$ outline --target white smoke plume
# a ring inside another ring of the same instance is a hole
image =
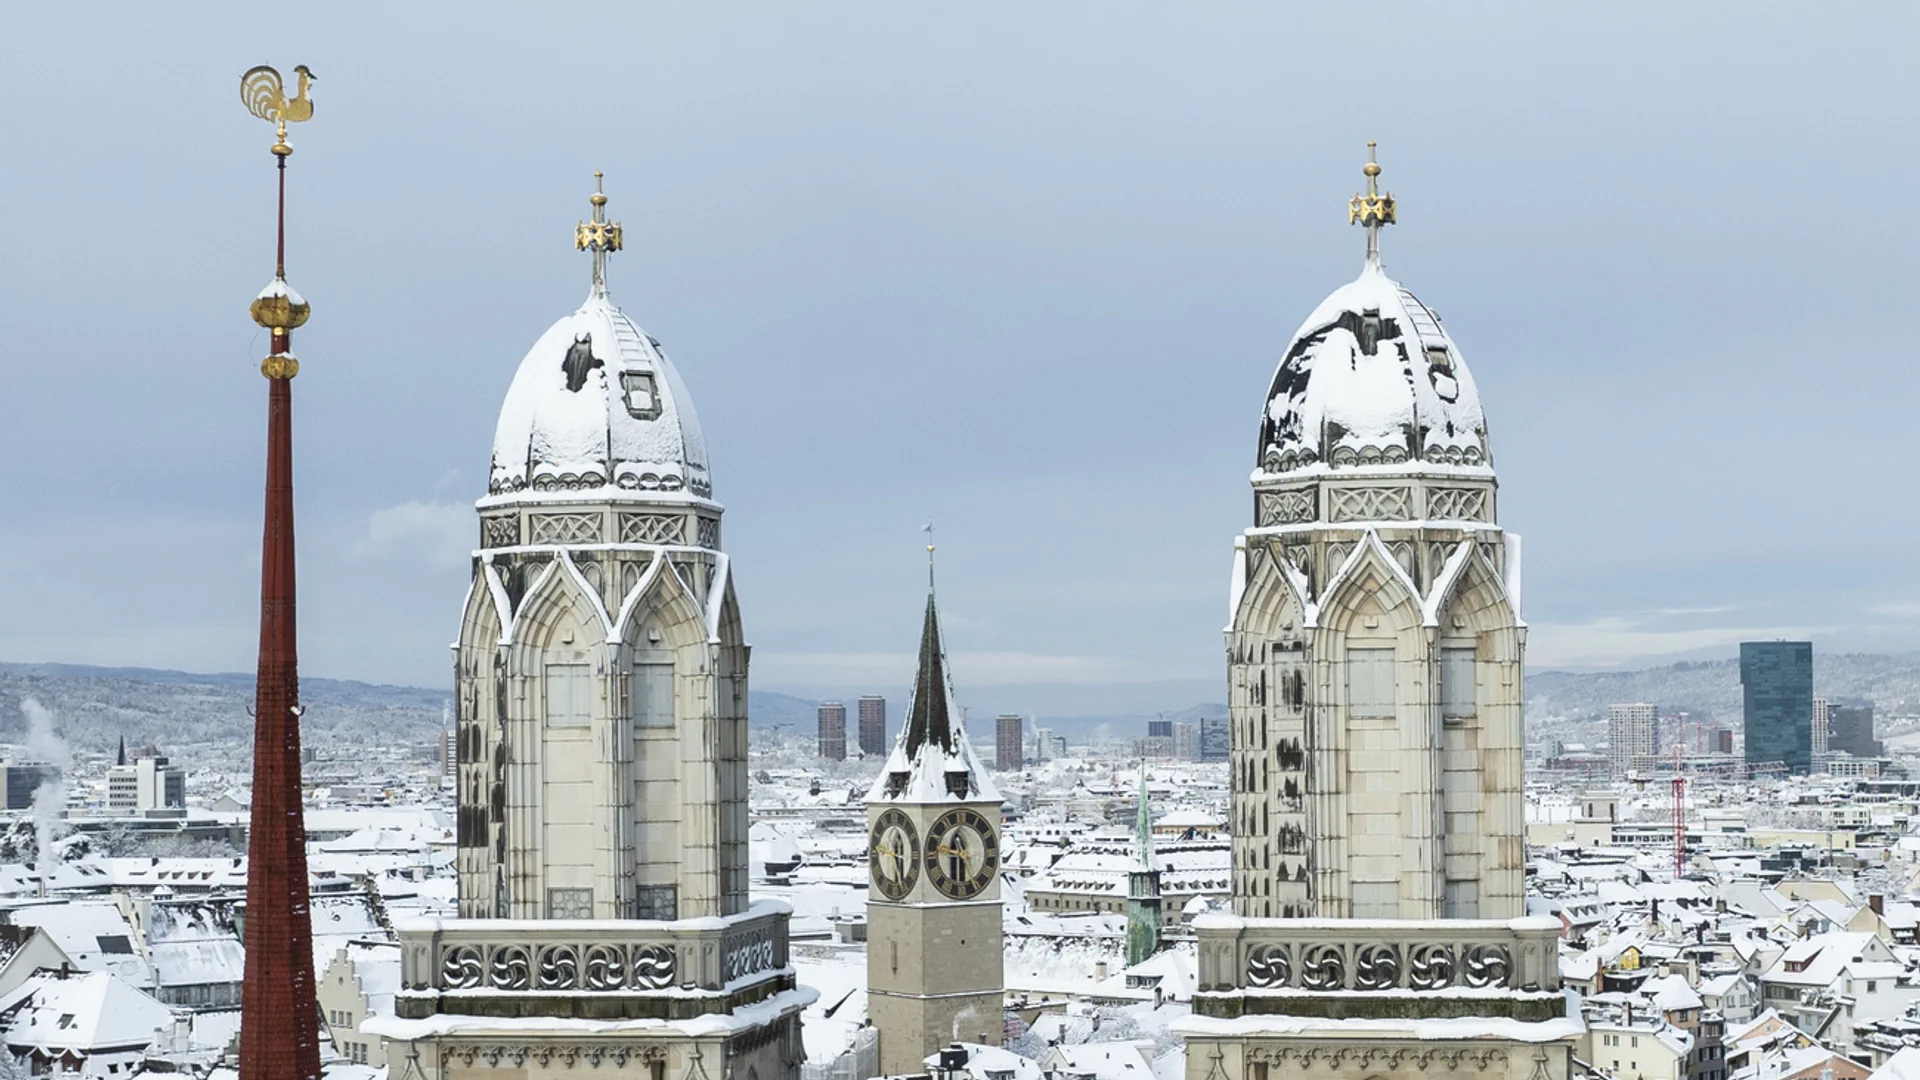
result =
[[[66,773],[72,765],[71,749],[63,738],[54,730],[52,713],[35,699],[27,698],[22,701],[22,711],[29,724],[27,750],[32,760],[53,766],[56,774],[40,782],[34,793],[32,807],[36,845],[35,861],[43,867],[55,859],[53,844],[64,827],[64,816],[67,800]]]

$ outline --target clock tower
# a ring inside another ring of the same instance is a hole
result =
[[[925,1072],[923,1058],[955,1040],[999,1045],[1003,1028],[1002,906],[999,887],[1001,798],[968,742],[948,680],[934,597],[930,588],[913,695],[905,725],[867,799],[869,816],[868,1013],[880,1035],[880,1073],[893,1076]]]

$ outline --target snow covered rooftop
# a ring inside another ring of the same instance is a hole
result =
[[[1433,312],[1370,260],[1356,280],[1335,290],[1308,318],[1294,337],[1275,374],[1263,410],[1256,480],[1314,467],[1445,466],[1491,471],[1486,428],[1475,385],[1459,352]]]
[[[497,425],[489,490],[491,499],[523,497],[517,493],[597,491],[613,498],[709,499],[712,493],[705,444],[690,395],[660,346],[596,287],[579,310],[553,324],[525,356],[509,388]]]

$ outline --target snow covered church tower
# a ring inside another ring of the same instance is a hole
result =
[[[1366,227],[1366,256],[1360,276],[1322,301],[1287,346],[1263,403],[1252,484],[1254,524],[1236,539],[1226,636],[1229,683],[1233,913],[1196,919],[1201,981],[1186,1034],[1188,1080],[1269,1080],[1274,1076],[1460,1077],[1565,1080],[1579,1020],[1559,991],[1556,921],[1524,918],[1523,705],[1519,538],[1500,529],[1485,418],[1459,348],[1434,313],[1382,269],[1378,233],[1397,216],[1370,152],[1364,193],[1350,200],[1350,221]]]
[[[544,333],[519,366],[499,415],[488,494],[479,501],[479,545],[456,646],[459,918],[402,927],[403,982],[393,1019],[380,1021],[397,1080],[523,1080],[604,1068],[652,1080],[794,1080],[800,1072],[799,1012],[814,995],[798,988],[788,958],[788,907],[749,903],[747,876],[747,655],[701,433],[689,393],[659,345],[610,300],[605,259],[622,246],[621,225],[606,220],[606,195],[594,192],[591,220],[576,225],[576,246],[593,257],[587,301]]]

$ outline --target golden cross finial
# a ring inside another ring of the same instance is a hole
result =
[[[1349,222],[1363,224],[1367,232],[1367,261],[1370,265],[1379,263],[1378,239],[1380,227],[1396,222],[1395,200],[1390,192],[1383,196],[1379,192],[1377,178],[1382,170],[1375,159],[1376,142],[1368,140],[1368,160],[1362,170],[1367,179],[1367,190],[1364,195],[1355,194],[1349,202]]]
[[[576,249],[590,251],[593,257],[592,286],[595,294],[604,294],[606,290],[605,273],[606,254],[623,249],[622,227],[620,223],[607,221],[605,209],[608,200],[603,190],[603,173],[595,170],[596,190],[588,198],[592,207],[591,220],[576,224]]]

